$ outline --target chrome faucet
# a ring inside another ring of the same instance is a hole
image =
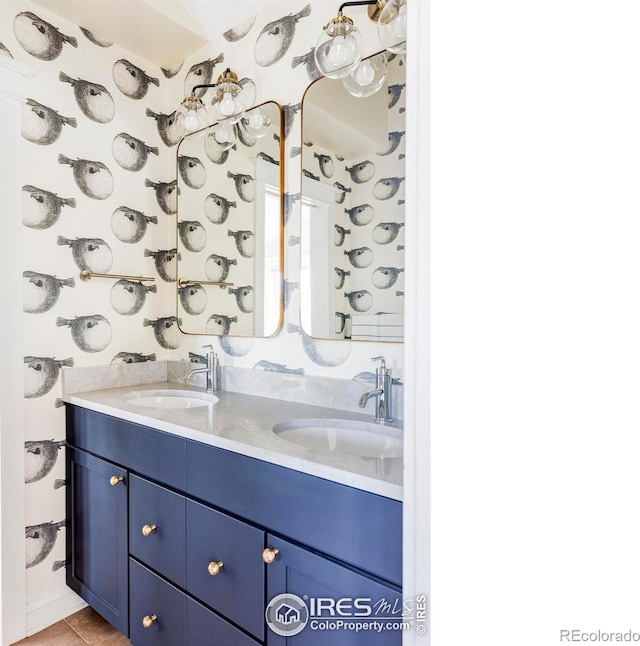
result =
[[[382,356],[372,358],[372,361],[381,361],[381,365],[376,370],[376,389],[372,391],[366,392],[361,396],[358,405],[360,408],[364,408],[368,400],[373,397],[377,398],[375,404],[375,421],[381,424],[393,421],[392,390],[392,384],[391,369],[386,368],[385,358]]]
[[[220,365],[218,357],[210,345],[204,347],[209,349],[206,356],[207,358],[207,363],[206,367],[194,369],[186,374],[185,379],[188,380],[195,374],[206,372],[206,392],[210,393],[219,391],[220,387]]]

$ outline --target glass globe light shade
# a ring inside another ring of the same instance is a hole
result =
[[[222,151],[230,149],[234,144],[236,139],[235,132],[233,125],[227,120],[215,124],[210,128],[207,143],[215,151]]]
[[[356,97],[361,98],[371,96],[381,89],[387,77],[387,60],[384,53],[381,53],[363,60],[357,68],[348,76],[343,79],[343,84],[349,93]]]
[[[244,78],[239,81],[239,84],[242,90],[241,91],[236,98],[242,111],[247,111],[255,105],[257,93],[256,85],[250,78]]]
[[[176,121],[183,135],[195,132],[207,127],[209,122],[209,115],[202,101],[193,95],[184,99],[176,112]]]
[[[260,138],[267,134],[271,125],[271,120],[267,114],[259,107],[253,109],[244,115],[244,116],[240,121],[240,126],[246,134],[252,137]]]
[[[234,73],[232,80],[219,80],[211,99],[211,105],[215,115],[220,120],[224,120],[230,117],[235,117],[234,122],[239,118],[243,111],[239,98],[242,93],[242,89],[238,83],[233,79],[237,78]]]
[[[378,20],[378,36],[383,46],[390,52],[398,54],[402,53],[406,51],[406,33],[407,29],[406,4],[406,0],[389,0],[382,10]]]
[[[314,58],[319,71],[325,76],[332,79],[337,79],[346,77],[358,66],[361,60],[363,47],[361,35],[350,19],[339,13],[337,18],[330,22],[319,37],[314,50]]]

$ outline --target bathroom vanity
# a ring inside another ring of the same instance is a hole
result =
[[[272,427],[288,419],[340,417],[358,422],[368,418],[354,413],[231,392],[220,392],[217,404],[183,411],[141,411],[124,399],[129,387],[67,396],[67,494],[68,516],[67,549],[67,584],[137,646],[296,644],[401,644],[401,630],[383,632],[311,629],[311,621],[296,637],[280,637],[265,623],[265,609],[272,598],[287,592],[306,600],[321,598],[368,599],[373,613],[401,621],[402,516],[400,459],[327,454],[290,443],[273,434]],[[326,608],[316,619],[341,619],[340,613]],[[152,384],[141,389],[168,388],[176,384]],[[341,608],[346,620],[353,620],[346,605]]]

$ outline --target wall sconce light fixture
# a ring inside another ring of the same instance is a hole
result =
[[[184,98],[176,112],[176,119],[181,125],[185,132],[193,132],[202,129],[208,125],[208,113],[201,99],[195,95],[196,85],[193,90],[190,96]]]
[[[406,48],[406,0],[353,0],[340,5],[337,16],[326,25],[316,44],[314,56],[317,67],[324,76],[334,79],[342,79],[347,90],[356,97],[364,97],[372,95],[382,87],[387,73],[387,63],[385,54],[381,54],[362,61],[362,38],[353,20],[343,13],[344,7],[353,6],[369,5],[368,14],[370,19],[377,22],[379,39],[386,50],[395,54],[403,53]]]
[[[256,95],[255,84],[247,78],[239,81],[236,73],[228,67],[218,78],[216,84],[202,84],[194,86],[190,95],[183,100],[177,111],[177,118],[185,134],[201,131],[204,133],[211,120],[220,121],[212,130],[213,137],[223,150],[231,147],[235,141],[235,132],[233,127],[255,103]],[[197,89],[213,89],[209,111],[201,99],[196,96]]]

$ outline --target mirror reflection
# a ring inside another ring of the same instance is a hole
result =
[[[403,57],[389,55],[388,74],[379,91],[364,98],[353,96],[339,79],[322,78],[310,86],[304,97],[302,109],[303,120],[301,223],[301,276],[300,283],[302,327],[309,336],[320,338],[402,342],[404,317],[404,211],[405,147],[405,70]]]
[[[276,333],[281,325],[282,245],[281,109],[275,102],[268,102],[250,110],[236,123],[226,120],[189,135],[182,140],[177,149],[178,185],[179,189],[177,235],[178,269],[177,311],[182,332],[195,334],[265,337]]]

